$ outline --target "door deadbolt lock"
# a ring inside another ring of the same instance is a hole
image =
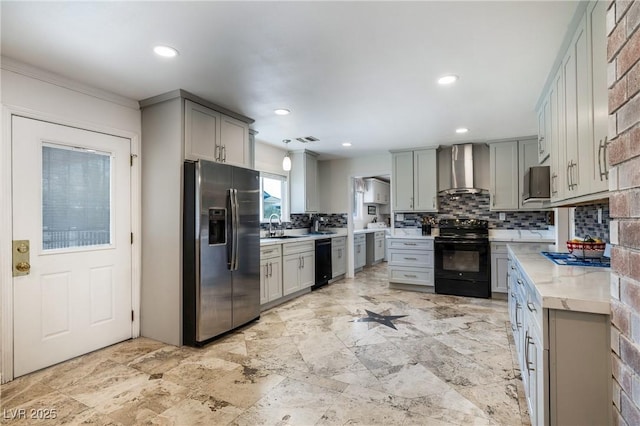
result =
[[[31,266],[30,265],[30,249],[28,240],[13,240],[13,277],[20,276],[29,274]]]

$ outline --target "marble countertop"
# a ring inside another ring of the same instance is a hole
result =
[[[391,229],[389,228],[367,228],[363,229],[360,229],[354,230],[354,234],[361,234],[372,233],[380,231],[386,231]]]
[[[285,235],[295,236],[297,238],[260,238],[260,247],[264,246],[288,243],[293,242],[297,242],[321,239],[338,237],[347,236],[347,230],[344,228],[336,228],[331,230],[332,234],[310,234],[303,230],[303,232],[296,232],[296,229],[289,232],[285,232]]]
[[[386,237],[391,238],[416,239],[434,239],[434,237],[439,235],[439,232],[437,228],[432,228],[431,235],[423,236],[420,228],[395,228],[391,234]]]
[[[508,246],[509,253],[515,257],[528,281],[532,283],[542,303],[542,308],[576,311],[609,315],[611,311],[610,304],[610,268],[582,267],[557,265],[538,252],[533,252],[529,249],[515,246]],[[548,249],[548,244],[540,244],[540,252]]]
[[[489,240],[499,242],[538,242],[551,243],[555,242],[555,235],[553,231],[547,230],[541,230],[537,231],[533,230],[497,230],[491,229],[489,232]]]

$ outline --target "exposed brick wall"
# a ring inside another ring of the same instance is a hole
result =
[[[612,2],[607,13],[608,44],[607,51],[608,56],[609,108],[610,119],[609,134],[610,141],[609,150],[611,200],[610,205],[611,224],[612,260],[611,288],[612,304],[611,333],[614,413],[613,422],[617,425],[640,425],[640,60],[640,2],[616,0]]]

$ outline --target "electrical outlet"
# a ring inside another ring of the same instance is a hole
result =
[[[598,208],[597,211],[597,220],[598,224],[602,224],[602,208]]]
[[[506,213],[502,212],[500,212],[499,215],[499,220],[503,221],[506,220]]]

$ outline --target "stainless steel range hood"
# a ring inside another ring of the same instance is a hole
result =
[[[439,192],[442,194],[458,194],[469,193],[474,194],[481,193],[483,189],[475,188],[474,183],[473,148],[473,144],[463,144],[459,145],[453,145],[451,151],[451,179],[450,188]]]

